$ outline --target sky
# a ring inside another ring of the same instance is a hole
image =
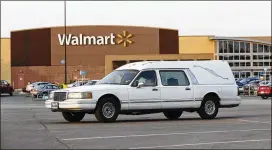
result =
[[[228,36],[271,36],[271,1],[212,1],[203,2],[195,1],[188,2],[182,1],[118,1],[66,1],[67,10],[66,17],[67,25],[121,25],[144,26],[178,29],[180,35],[205,35]],[[1,37],[10,37],[10,31],[17,30],[56,26],[64,26],[64,1],[1,1]]]

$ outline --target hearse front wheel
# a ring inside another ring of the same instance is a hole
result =
[[[202,119],[213,119],[217,116],[218,112],[218,104],[219,106],[217,99],[218,98],[210,97],[209,98],[205,98],[202,103],[200,109],[199,107],[198,113]]]
[[[62,114],[65,120],[67,120],[69,122],[79,122],[84,118],[85,114],[86,113],[80,112],[62,112]]]
[[[165,116],[166,118],[167,116],[167,118],[172,120],[177,119],[182,115],[182,111],[167,111],[163,112]]]
[[[117,118],[119,114],[120,108],[119,104],[118,106],[118,102],[115,98],[111,97],[104,97],[98,102],[97,107],[95,111],[95,115],[96,119],[100,122],[114,122]]]

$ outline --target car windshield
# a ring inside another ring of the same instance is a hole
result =
[[[97,85],[98,84],[110,84],[127,85],[131,83],[131,82],[138,73],[140,71],[136,70],[116,70],[112,72],[102,79],[103,80],[98,81]]]

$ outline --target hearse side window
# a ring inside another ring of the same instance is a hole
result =
[[[140,74],[135,80],[132,85],[134,87],[135,87],[139,84],[137,83],[143,82],[144,84],[143,86],[147,87],[148,86],[157,86],[157,81],[156,72],[154,70],[150,70],[148,71],[144,71],[140,73]]]
[[[193,85],[198,84],[199,84],[198,81],[195,76],[192,72],[191,70],[187,69],[187,71],[189,75],[191,78],[192,84],[195,84]]]
[[[163,86],[188,86],[190,84],[188,79],[184,71],[180,70],[160,70],[159,73],[160,73],[161,81]]]

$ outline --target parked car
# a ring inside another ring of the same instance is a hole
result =
[[[28,92],[32,92],[30,91],[34,89],[34,88],[38,89],[37,88],[42,85],[51,84],[48,82],[34,82],[26,86],[26,91]]]
[[[238,82],[244,83],[242,84],[247,84],[252,81],[259,80],[257,77],[248,77],[250,78],[245,78]]]
[[[49,95],[49,93],[55,90],[57,90],[62,89],[58,86],[53,84],[45,84],[47,85],[42,85],[38,87],[38,88],[31,91],[31,93],[33,97],[38,97],[38,98],[40,97]]]
[[[87,86],[96,84],[99,80],[88,80],[86,84],[85,84],[82,86]]]
[[[70,122],[78,122],[82,120],[86,114],[94,114],[97,120],[103,122],[112,122],[116,120],[119,114],[133,115],[138,114],[163,113],[169,119],[177,119],[182,115],[183,111],[192,112],[197,112],[202,119],[211,119],[216,118],[219,108],[228,108],[240,106],[241,99],[238,95],[238,89],[231,69],[227,61],[215,60],[210,61],[151,61],[137,62],[124,65],[118,68],[106,76],[93,86],[86,86],[76,87],[58,90],[51,92],[49,99],[45,101],[45,107],[49,109],[53,112],[62,112],[63,118]]]
[[[13,96],[14,88],[5,80],[0,80],[0,97],[2,93],[3,94],[10,94],[8,95]]]
[[[73,83],[67,85],[68,88],[81,86],[87,83],[87,81],[77,81]]]
[[[260,95],[262,99],[267,99],[267,98],[272,96],[272,87],[271,82],[265,85],[260,85],[258,89],[257,94],[259,97]]]
[[[261,85],[266,85],[270,83],[269,81],[262,81],[258,84]]]
[[[239,93],[239,94],[244,92],[244,84],[238,81],[236,81],[237,87],[238,85]]]

